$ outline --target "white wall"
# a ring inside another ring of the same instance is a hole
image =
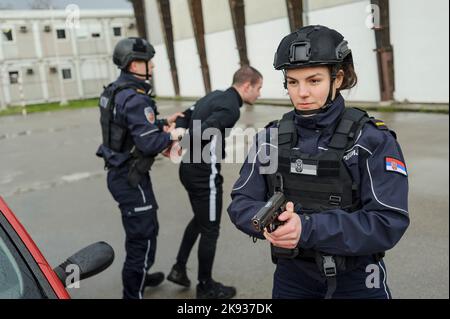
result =
[[[375,53],[372,51],[375,47],[375,37],[372,31],[365,26],[365,20],[367,16],[366,7],[371,1],[364,1],[310,12],[310,24],[324,24],[337,29],[345,35],[354,51],[356,68],[361,82],[352,92],[349,99],[363,101],[379,101],[378,78]],[[246,30],[248,56],[251,64],[264,75],[264,84],[262,92],[262,98],[269,98],[283,99],[287,98],[283,85],[283,77],[281,71],[273,70],[273,60],[275,52],[282,38],[290,32],[288,18],[279,19],[247,25]],[[223,89],[229,86],[233,74],[239,67],[239,58],[233,29],[226,31],[206,34],[205,38],[212,89]],[[175,41],[176,59],[182,96],[202,96],[204,92],[199,59],[194,38]],[[169,66],[166,53],[162,45],[157,47],[155,78],[155,85],[158,95],[173,95]],[[342,19],[343,16],[349,16],[353,19]]]
[[[235,41],[234,31],[231,30],[222,32],[212,33],[205,35],[206,48],[209,67],[212,90],[219,89],[224,90],[231,86],[233,74],[240,67],[239,56]]]
[[[180,82],[180,96],[203,96],[205,93],[199,57],[197,53],[197,49],[195,39],[191,38],[178,41],[175,44],[175,57],[177,65],[179,82]],[[170,68],[165,71],[168,72],[170,77]]]
[[[396,87],[395,98],[400,101],[407,99],[411,102],[435,102],[448,103],[449,70],[448,19],[448,0],[394,0],[390,2],[391,18],[391,41],[394,47]],[[343,34],[348,41],[353,53],[355,67],[359,80],[358,85],[349,92],[342,92],[349,101],[379,101],[380,97],[376,53],[375,33],[367,26],[369,0],[351,2],[341,5],[313,10],[308,13],[309,24],[321,24],[334,28]],[[287,99],[286,93],[282,85],[283,80],[282,73],[273,69],[273,57],[280,40],[290,32],[288,18],[272,18],[268,20],[255,23],[249,23],[246,27],[247,47],[248,55],[251,65],[257,68],[264,75],[264,84],[261,98]],[[232,75],[239,66],[239,58],[234,35],[234,30],[229,30],[205,34],[206,46],[212,89],[224,89],[230,85]],[[186,30],[183,34],[175,35],[175,53],[182,96],[203,96],[204,90],[199,58],[194,38],[182,38],[190,33]],[[156,45],[157,53],[155,60],[155,84],[158,96],[173,96],[173,88],[169,65],[164,45]],[[190,14],[185,6],[177,10],[173,17],[174,33],[180,32],[180,27],[187,26],[186,17],[182,18],[184,25],[174,20],[182,14]],[[204,15],[220,15],[220,12],[204,12]],[[158,12],[148,12],[148,18],[152,19]],[[246,11],[247,16],[252,13]]]
[[[174,96],[175,94],[173,83],[170,71],[170,64],[168,59],[165,45],[160,44],[155,46],[155,50],[156,52],[153,61],[155,65],[153,72],[153,76],[154,90],[157,95],[164,96]]]
[[[360,1],[362,2],[351,3],[340,6],[323,9],[309,12],[309,24],[321,24],[337,30],[343,35],[348,42],[353,54],[355,69],[358,76],[358,85],[350,91],[344,92],[348,100],[361,101],[379,101],[380,99],[376,54],[373,50],[376,48],[375,35],[373,31],[366,26],[366,21],[368,14],[366,10],[367,6],[370,5],[370,1]]]
[[[249,59],[252,66],[253,66],[261,72],[264,78],[263,87],[261,91],[261,98],[288,98],[283,87],[283,76],[281,71],[277,71],[273,67],[274,56],[279,43],[283,37],[289,33],[289,22],[287,18],[283,18],[279,19],[247,26],[246,29],[248,52]]]
[[[395,98],[400,101],[407,100],[414,102],[434,102],[449,103],[449,2],[445,0],[396,0],[391,2],[391,35],[394,48],[396,87]]]

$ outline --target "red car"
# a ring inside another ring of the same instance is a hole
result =
[[[77,280],[81,280],[92,276],[104,270],[111,265],[114,259],[114,252],[111,246],[104,242],[95,243],[81,250],[69,258],[63,263],[54,269],[50,266],[28,233],[0,196],[0,299],[67,299],[71,297],[65,288],[67,284],[73,284],[73,269],[76,269]]]

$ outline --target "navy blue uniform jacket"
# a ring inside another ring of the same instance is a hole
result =
[[[146,156],[155,156],[169,146],[171,141],[170,134],[162,131],[161,126],[157,118],[157,110],[156,105],[152,98],[146,94],[138,93],[135,89],[127,88],[116,94],[115,101],[116,106],[115,113],[115,121],[120,124],[127,127],[132,137],[135,146]],[[101,144],[96,154],[106,159],[111,166],[118,167],[127,161],[130,157],[129,152],[117,153]],[[122,73],[115,83],[131,82],[138,88],[147,93],[150,89],[150,85],[130,74]]]
[[[393,132],[382,126],[377,127],[374,120],[364,126],[354,146],[344,154],[344,161],[354,180],[360,184],[362,208],[352,214],[337,208],[316,214],[301,214],[302,230],[298,248],[313,249],[324,253],[347,256],[365,256],[391,249],[400,239],[409,225],[408,206],[408,181],[406,167],[404,172],[397,167],[393,169],[390,164],[394,158],[399,163],[404,163],[402,152]],[[252,228],[251,219],[266,202],[268,192],[264,176],[259,174],[260,160],[256,158],[247,158],[242,168],[238,179],[231,194],[232,202],[228,209],[229,216],[237,228],[250,235],[263,239],[264,237]],[[302,152],[313,154],[325,151],[335,128],[339,117],[345,109],[344,99],[339,95],[328,111],[308,118],[295,115],[295,122],[299,137],[299,147]],[[259,145],[255,142],[253,146],[259,150],[263,147],[275,147],[268,145]],[[267,129],[258,134],[269,135]]]

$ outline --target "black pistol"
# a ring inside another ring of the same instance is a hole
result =
[[[275,187],[275,191],[273,195],[261,209],[256,214],[251,221],[254,229],[259,232],[263,232],[265,228],[269,233],[275,231],[276,228],[284,223],[278,220],[278,216],[285,211],[287,200],[283,192],[283,179],[280,173],[276,176],[278,185]],[[291,259],[297,257],[299,253],[299,248],[289,249],[273,246],[271,243],[271,250],[272,260],[276,264],[278,258],[286,258]]]
[[[256,231],[263,232],[266,227],[269,232],[274,231],[278,226],[282,224],[278,219],[278,216],[283,212],[286,203],[286,199],[283,193],[278,190],[267,202],[265,206],[260,209],[257,213],[252,219],[252,223]]]

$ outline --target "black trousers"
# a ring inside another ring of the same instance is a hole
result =
[[[223,183],[223,178],[220,173],[220,164],[193,164],[181,163],[179,171],[180,180],[188,193],[194,216],[187,226],[181,243],[177,257],[177,263],[180,265],[186,265],[191,251],[199,235],[200,239],[198,250],[198,281],[205,281],[212,278],[212,270],[215,254],[217,241],[219,236],[220,224],[222,207]]]
[[[126,257],[122,270],[123,296],[124,299],[142,299],[143,295],[146,273],[154,263],[157,245],[157,238],[159,227],[157,216],[157,206],[148,172],[144,175],[137,188],[130,186],[127,179],[128,170],[126,167],[119,169],[112,169],[108,171],[108,187],[112,195],[117,202],[122,216],[122,222],[125,232],[126,237],[125,241]]]
[[[274,283],[272,293],[273,299],[321,299],[325,298],[327,288],[326,279],[320,273],[316,264],[295,259],[279,259],[277,265],[274,275]],[[372,257],[368,257],[356,268],[343,274],[338,274],[336,278],[337,282],[336,290],[331,298],[335,299],[392,299],[391,295],[387,282],[387,274],[385,265],[383,261],[375,261]]]

